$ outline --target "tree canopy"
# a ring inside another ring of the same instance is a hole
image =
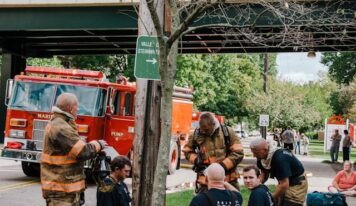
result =
[[[297,85],[293,83],[274,79],[269,86],[268,94],[261,92],[257,92],[248,99],[248,103],[249,115],[254,119],[256,124],[260,114],[268,114],[270,117],[270,124],[271,128],[284,128],[290,126],[296,129],[304,131],[320,127],[323,123],[324,119],[332,114],[332,110],[329,104],[329,97],[332,91],[332,87],[335,87],[331,81],[323,79],[316,82],[310,82],[304,85]]]
[[[329,53],[325,53],[323,54],[321,62],[327,66],[329,67],[329,73],[333,80],[334,79],[337,83],[342,84],[349,84],[355,78],[356,72],[356,52],[331,52]]]
[[[179,86],[190,87],[194,89],[194,103],[197,110],[204,111],[211,111],[217,114],[223,115],[227,118],[231,120],[235,118],[247,115],[246,105],[245,107],[247,97],[253,93],[254,88],[261,87],[260,78],[260,72],[258,64],[254,63],[253,58],[247,55],[183,55],[178,58],[177,63],[176,85]]]

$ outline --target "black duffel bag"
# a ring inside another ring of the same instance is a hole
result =
[[[310,193],[307,196],[307,206],[347,206],[346,199],[345,195],[340,193],[326,193],[320,192],[314,191],[316,192]]]

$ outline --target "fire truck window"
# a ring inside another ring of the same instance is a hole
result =
[[[77,97],[79,102],[78,115],[95,116],[101,116],[100,111],[103,99],[105,98],[104,96],[103,89],[95,87],[88,87],[73,85],[60,85],[57,87],[56,98],[61,94],[64,93],[73,93]]]
[[[118,91],[117,90],[113,100],[114,112],[113,114],[115,115],[119,115],[120,109],[120,92]]]
[[[107,90],[102,90],[102,98],[100,98],[99,107],[99,111],[98,116],[103,116],[105,112],[106,104],[105,99],[106,101]]]
[[[54,91],[54,85],[48,84],[37,83],[23,82],[16,82],[14,93],[11,98],[9,108],[17,109],[29,111],[33,111],[50,112]]]
[[[132,97],[131,93],[126,93],[125,96],[124,112],[123,112],[125,116],[130,116],[131,114],[131,95]]]

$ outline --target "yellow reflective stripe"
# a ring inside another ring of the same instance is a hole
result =
[[[72,159],[76,159],[76,158],[78,155],[82,150],[86,144],[81,140],[78,140],[76,144],[72,147],[71,151],[68,153],[68,157]]]
[[[41,162],[44,163],[56,165],[70,164],[75,163],[78,161],[75,159],[69,159],[67,155],[63,156],[52,156],[45,153],[42,153],[41,156]]]
[[[236,172],[235,171],[230,174],[226,175],[225,180],[227,182],[229,182],[234,181],[240,177],[240,175]]]
[[[238,144],[234,143],[234,144],[230,146],[230,150],[234,152],[243,151],[243,145],[242,144]]]
[[[234,167],[234,165],[231,159],[227,158],[226,158],[222,161],[225,166],[228,170]]]
[[[56,191],[67,192],[74,192],[79,191],[85,189],[85,181],[83,180],[80,181],[72,183],[63,183],[48,181],[41,181],[43,191],[44,190]]]
[[[93,145],[94,145],[97,153],[98,152],[99,152],[101,148],[101,146],[99,142],[97,141],[93,141],[89,143]]]
[[[78,140],[76,144],[72,147],[71,151],[66,155],[49,155],[43,152],[41,156],[41,162],[55,165],[59,165],[76,163],[77,161],[76,159],[78,155],[82,150],[86,144],[81,140]]]

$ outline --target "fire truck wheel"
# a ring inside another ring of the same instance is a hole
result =
[[[179,156],[178,146],[176,142],[171,142],[169,156],[168,173],[173,175],[176,170],[179,159],[179,158],[178,154]]]
[[[35,163],[22,161],[22,169],[25,175],[26,175],[30,177],[39,177],[40,175],[40,165],[39,163]]]

